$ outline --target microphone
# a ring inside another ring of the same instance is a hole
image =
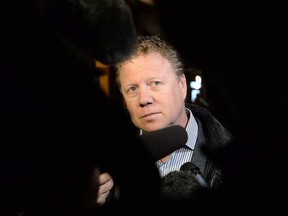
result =
[[[136,48],[137,38],[137,34],[132,14],[128,5],[124,3],[126,1],[112,1],[108,0],[100,1],[93,1],[87,0],[77,1],[76,6],[74,1],[62,1],[60,5],[57,1],[49,1],[45,0],[45,4],[41,5],[41,12],[44,11],[43,15],[48,24],[53,26],[49,28],[56,32],[56,36],[60,35],[64,40],[65,44],[74,52],[81,52],[77,55],[91,54],[97,60],[106,65],[114,64],[125,60],[135,52]]]
[[[148,150],[151,154],[153,159],[156,161],[170,154],[176,150],[182,147],[184,147],[188,139],[188,136],[186,131],[184,127],[177,125],[173,125],[175,126],[171,126],[154,131],[153,131],[140,135],[140,140]]]
[[[190,162],[188,162],[184,163],[180,168],[180,171],[188,171],[193,173],[203,188],[209,188],[209,185],[202,174],[200,170],[194,163]]]

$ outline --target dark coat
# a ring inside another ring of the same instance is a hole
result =
[[[223,180],[223,173],[221,169],[216,165],[220,162],[213,158],[215,153],[225,147],[232,142],[233,138],[232,134],[211,114],[207,109],[197,105],[186,103],[186,107],[191,110],[197,122],[199,129],[194,151],[192,158],[192,162],[200,168],[200,170],[209,184],[211,188],[215,188],[219,186]]]

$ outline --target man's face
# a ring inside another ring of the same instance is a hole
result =
[[[153,52],[144,56],[139,56],[123,64],[120,76],[121,89],[125,102],[131,118],[135,126],[147,132],[157,130],[172,125],[180,125],[185,127],[187,120],[184,101],[187,93],[187,89],[186,80],[184,75],[179,78],[177,78],[169,61],[157,53]]]

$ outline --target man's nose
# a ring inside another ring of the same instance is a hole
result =
[[[148,87],[143,88],[139,89],[139,105],[142,107],[148,105],[146,104],[151,104],[153,102],[153,98],[151,92]]]

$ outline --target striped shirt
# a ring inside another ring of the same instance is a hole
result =
[[[169,159],[162,163],[159,159],[156,163],[156,165],[159,171],[160,176],[162,177],[173,171],[179,171],[182,164],[186,163],[191,161],[192,156],[198,133],[198,125],[191,111],[192,110],[190,110],[186,108],[189,118],[188,123],[186,127],[186,130],[188,135],[188,139],[185,147],[179,149],[175,151],[171,154]]]

